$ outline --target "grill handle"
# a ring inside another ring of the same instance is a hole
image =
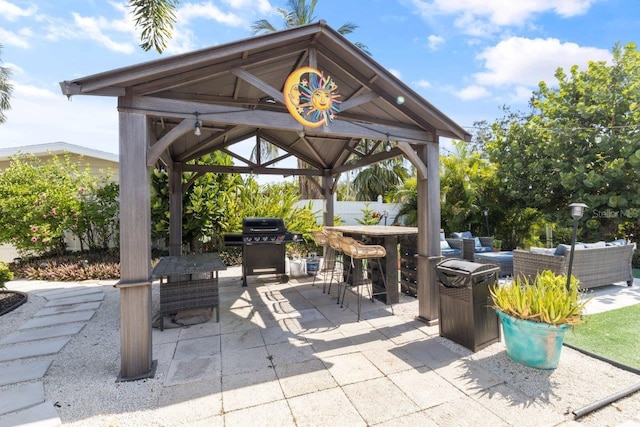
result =
[[[278,232],[279,230],[277,227],[275,228],[250,228],[250,232],[254,233],[257,232]]]

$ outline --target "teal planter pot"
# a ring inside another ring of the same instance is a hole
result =
[[[555,369],[558,364],[565,334],[569,326],[568,324],[552,325],[545,323],[517,319],[496,309],[496,311],[502,323],[504,340],[507,353],[512,360],[523,365],[539,369]]]

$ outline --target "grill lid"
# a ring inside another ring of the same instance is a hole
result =
[[[243,221],[243,234],[259,234],[282,233],[286,233],[287,231],[282,218],[245,218]]]

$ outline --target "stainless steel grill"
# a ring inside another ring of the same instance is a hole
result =
[[[242,234],[236,233],[224,235],[224,241],[227,246],[243,246],[243,286],[247,286],[247,276],[273,273],[280,276],[280,281],[285,284],[289,279],[285,269],[286,243],[302,241],[301,234],[288,232],[282,218],[244,218]]]

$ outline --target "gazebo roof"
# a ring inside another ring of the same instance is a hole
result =
[[[148,158],[149,166],[160,160],[171,168],[174,161],[186,162],[216,150],[227,152],[246,165],[224,168],[230,172],[243,172],[337,176],[342,172],[402,154],[398,147],[375,155],[373,149],[362,151],[355,148],[362,139],[400,141],[412,146],[438,142],[439,136],[469,141],[470,135],[462,128],[321,20],[317,23],[253,37],[247,39],[62,82],[60,87],[65,95],[99,95],[120,97],[119,110],[145,113],[150,119],[153,139]],[[315,128],[302,125],[290,115],[285,105],[283,92],[286,79],[294,70],[310,65],[336,81],[341,102],[340,111],[331,123]],[[273,162],[252,161],[234,152],[232,145],[256,136],[273,144],[286,153],[278,159],[294,156],[305,161],[312,168],[303,170],[285,170],[273,168]],[[196,136],[193,131],[197,118],[202,122],[202,135]],[[353,153],[360,159],[347,161]]]

